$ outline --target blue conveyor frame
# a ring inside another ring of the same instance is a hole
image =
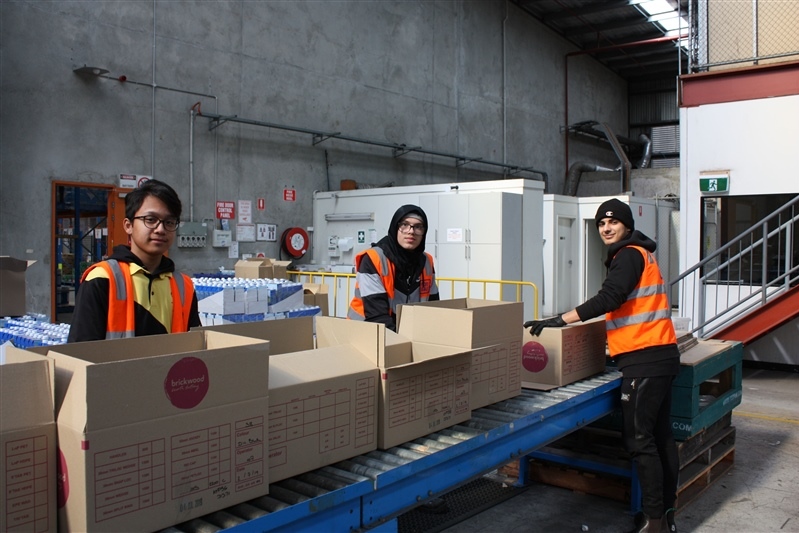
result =
[[[471,420],[414,441],[416,449],[428,447],[432,453],[383,470],[371,469],[374,474],[359,481],[224,530],[235,533],[271,531],[279,532],[358,531],[397,531],[396,517],[406,511],[516,459],[521,459],[520,466],[527,462],[523,459],[535,450],[610,413],[617,408],[621,374],[615,370],[609,370],[592,378],[548,391],[522,390],[522,395],[473,411]]]

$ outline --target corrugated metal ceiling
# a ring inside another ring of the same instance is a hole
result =
[[[666,19],[658,23],[659,16],[652,16],[647,13],[647,8],[651,13],[658,0],[511,0],[514,4],[575,45],[583,53],[590,54],[621,77],[633,84],[659,79],[674,80],[680,72],[685,73],[687,68],[687,56],[684,50],[680,53],[677,43],[668,37],[667,24],[678,20],[680,15],[687,22],[688,0],[666,0],[669,8],[674,11],[661,16]],[[681,33],[685,35],[689,30],[683,25]]]

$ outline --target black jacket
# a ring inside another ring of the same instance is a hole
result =
[[[598,293],[575,309],[582,321],[589,320],[615,310],[621,306],[639,282],[644,270],[644,261],[641,254],[631,246],[639,246],[653,253],[656,249],[656,243],[636,229],[628,238],[609,247],[606,261],[607,275]],[[643,349],[619,355],[615,357],[619,369],[623,371],[624,377],[648,377],[674,375],[679,374],[679,351],[676,344],[668,344]]]

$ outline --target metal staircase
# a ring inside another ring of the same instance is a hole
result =
[[[700,338],[713,338],[742,341],[745,345],[799,315],[799,239],[799,195],[792,200],[714,252],[670,282],[670,294],[678,293],[680,315],[692,317],[691,332]]]

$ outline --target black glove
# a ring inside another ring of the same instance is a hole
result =
[[[536,336],[540,335],[544,328],[549,327],[563,327],[567,325],[560,315],[549,319],[528,321],[523,324],[524,329],[530,327],[530,334]]]

